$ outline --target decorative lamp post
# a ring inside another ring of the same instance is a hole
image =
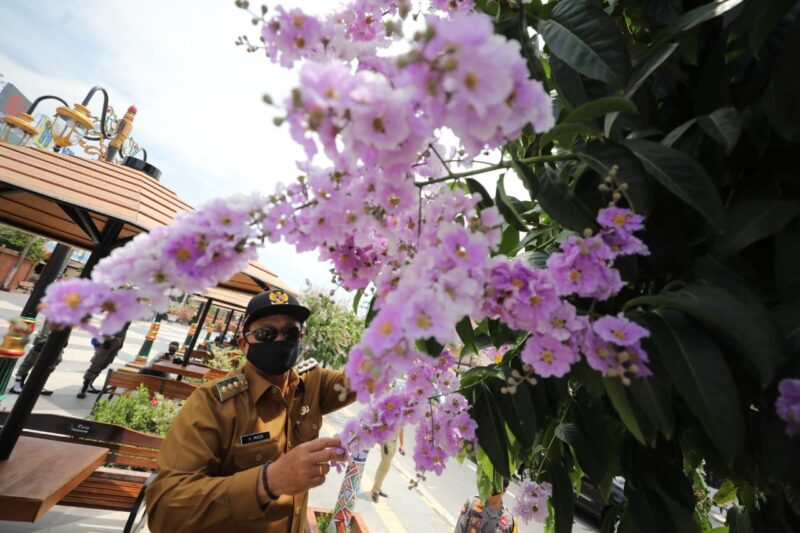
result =
[[[20,146],[25,146],[30,141],[32,137],[39,134],[38,130],[35,126],[33,116],[26,112],[15,116],[8,116],[4,117],[2,126],[0,126],[0,142],[4,142],[10,144]]]
[[[163,317],[163,314],[157,313],[152,323],[148,332],[145,337],[145,340],[136,357],[136,362],[143,362],[147,360],[153,344],[158,334],[160,327],[160,323]]]
[[[93,123],[89,109],[85,105],[76,103],[72,108],[65,106],[61,106],[56,109],[56,116],[51,128],[52,133],[55,146],[54,150],[59,151],[63,148],[76,144],[92,128]]]

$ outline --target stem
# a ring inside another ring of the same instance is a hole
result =
[[[509,168],[515,163],[522,164],[532,164],[558,161],[575,160],[579,158],[572,154],[558,154],[556,155],[551,155],[535,156],[514,161],[509,160],[480,169],[476,169],[458,173],[451,173],[447,176],[437,178],[422,182],[416,182],[415,185],[420,188],[428,185],[451,180],[455,180],[463,178]]]
[[[565,418],[568,413],[573,399],[570,394],[568,402],[564,405],[562,414],[556,426],[553,431],[550,441],[544,451],[543,457],[541,461],[538,466],[534,476],[536,481],[538,480],[546,460],[549,455],[552,446],[556,438],[556,431],[557,427],[563,424]]]
[[[435,155],[441,163],[447,172],[448,176],[448,177],[453,176],[453,174],[446,162],[443,158],[438,152],[432,144],[428,144],[429,148]]]

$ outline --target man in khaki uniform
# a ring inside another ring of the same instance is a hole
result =
[[[187,400],[171,427],[158,456],[158,474],[146,492],[150,531],[157,533],[234,531],[238,533],[255,532],[301,532],[305,530],[308,490],[323,483],[330,468],[329,460],[342,460],[339,439],[318,438],[323,416],[353,401],[355,394],[346,395],[343,373],[322,368],[312,359],[295,366],[300,353],[301,327],[310,312],[284,291],[274,290],[262,293],[253,298],[247,308],[239,345],[248,358],[245,367],[220,380],[202,385]]]

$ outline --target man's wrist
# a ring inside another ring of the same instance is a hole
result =
[[[278,499],[280,495],[277,495],[273,493],[270,487],[268,474],[268,470],[269,466],[274,462],[272,461],[268,461],[262,466],[261,479],[262,485],[268,498],[273,501]]]

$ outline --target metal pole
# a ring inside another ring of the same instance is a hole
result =
[[[219,305],[215,310],[215,312],[211,321],[211,326],[208,328],[207,333],[205,339],[206,343],[210,339],[211,333],[217,320],[219,313],[220,309]]]
[[[140,360],[144,359],[146,360],[150,352],[155,339],[156,339],[160,326],[161,321],[165,315],[160,313],[157,313],[154,320],[151,324],[150,328],[146,336],[142,346],[136,358]]]
[[[184,347],[188,346],[195,333],[199,323],[198,321],[204,304],[200,304],[202,305],[198,305],[197,311],[190,324],[190,328],[184,341],[183,344]]]
[[[234,312],[234,311],[235,310],[231,309],[227,317],[225,325],[223,330],[222,333],[223,344],[224,344],[230,325]]]
[[[49,376],[49,368],[67,344],[72,328],[65,328],[51,333],[20,394],[0,432],[0,460],[7,460],[10,456],[26,422],[35,405],[44,386]],[[88,278],[95,265],[112,251],[115,245],[124,224],[117,220],[112,220],[107,223],[100,240],[90,256],[81,274],[81,278]]]
[[[239,318],[238,321],[234,335],[234,338],[238,336],[240,332],[240,328],[241,329],[244,316],[244,313],[241,313]]]
[[[182,366],[186,367],[188,364],[190,356],[202,331],[202,327],[198,327],[195,332],[195,333],[185,351]],[[210,297],[202,307],[201,314],[198,321],[198,324],[203,324],[210,308],[213,300]]]
[[[42,350],[41,355],[27,379],[25,384],[5,423],[0,431],[0,461],[8,460],[16,444],[24,426],[49,376],[48,368],[66,345],[72,330],[68,328],[63,330],[53,331],[50,335]]]
[[[20,315],[25,318],[35,319],[38,313],[37,308],[42,298],[47,287],[58,277],[62,270],[65,263],[71,254],[72,248],[66,245],[58,243],[55,247],[28,299]]]

